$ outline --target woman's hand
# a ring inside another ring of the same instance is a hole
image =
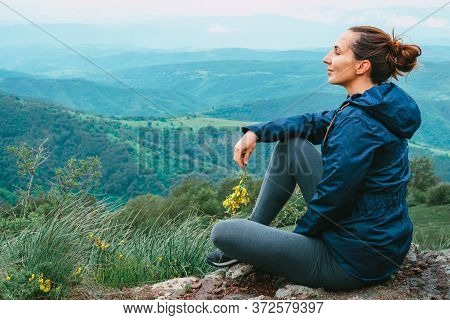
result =
[[[234,161],[242,168],[247,165],[249,157],[255,148],[257,143],[257,135],[251,131],[247,131],[236,144],[234,148]]]

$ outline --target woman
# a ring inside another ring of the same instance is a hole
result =
[[[343,86],[349,95],[338,109],[283,118],[242,128],[244,135],[235,146],[234,159],[240,167],[245,166],[257,142],[278,142],[275,148],[253,211],[249,219],[232,219],[217,223],[212,230],[211,239],[218,249],[208,255],[207,261],[214,266],[225,266],[241,261],[286,278],[297,284],[334,290],[346,290],[359,288],[385,281],[398,269],[410,247],[413,227],[409,217],[406,200],[407,184],[410,177],[407,139],[411,138],[421,123],[420,111],[414,100],[404,91],[389,80],[412,70],[421,51],[418,46],[406,44],[377,28],[366,26],[351,27],[340,36],[333,48],[322,61],[327,65],[328,83]],[[293,233],[268,226],[293,193],[296,183],[299,185],[307,205],[306,213],[299,219]],[[321,154],[312,144],[321,144]]]

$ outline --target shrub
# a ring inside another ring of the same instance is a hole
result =
[[[426,203],[427,195],[427,193],[426,192],[416,188],[412,188],[412,187],[408,189],[408,195],[407,197],[408,203],[411,207],[412,206],[424,203]]]
[[[218,196],[217,192],[212,184],[205,180],[194,178],[188,178],[172,189],[167,200],[168,204],[168,213],[170,217],[178,216],[181,212],[185,212],[193,209],[198,210],[204,214],[213,216],[222,211],[223,209],[217,200]]]
[[[304,199],[298,186],[297,186],[295,191],[291,197],[281,211],[277,216],[272,223],[273,226],[281,228],[283,227],[295,225],[297,220],[303,215],[306,210],[306,203]]]
[[[442,183],[439,184],[428,189],[427,194],[426,200],[427,204],[432,205],[442,205],[450,203],[450,184]]]
[[[122,223],[126,223],[135,230],[142,230],[150,228],[155,224],[161,225],[167,222],[170,218],[166,209],[167,204],[164,198],[156,195],[148,194],[130,199],[122,210],[118,211],[116,215],[117,219]]]

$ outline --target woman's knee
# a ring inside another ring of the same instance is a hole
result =
[[[275,151],[280,153],[284,153],[290,156],[290,158],[297,158],[301,156],[306,158],[312,154],[316,155],[320,153],[311,142],[306,139],[299,137],[293,137],[283,141],[279,141],[276,146]]]
[[[243,232],[242,231],[244,224],[249,223],[249,219],[231,219],[225,220],[220,221],[213,226],[211,233],[211,240],[215,246],[219,248],[230,245],[230,244],[238,239],[238,235]]]
[[[216,247],[222,247],[225,241],[226,242],[229,238],[230,230],[232,230],[232,224],[233,224],[232,220],[222,220],[215,224],[212,229],[211,234],[211,240]]]
[[[275,151],[279,157],[282,153],[287,161],[288,170],[292,174],[310,175],[316,173],[321,176],[322,172],[321,171],[322,159],[320,153],[312,143],[306,139],[298,137],[293,137],[278,143]]]

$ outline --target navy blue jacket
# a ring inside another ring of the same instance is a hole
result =
[[[305,114],[283,118],[268,122],[241,127],[244,133],[250,130],[256,133],[260,142],[269,142],[280,141],[296,136],[304,138],[315,144],[321,144],[324,173],[316,191],[311,200],[303,217],[297,221],[297,226],[293,232],[312,237],[321,237],[341,267],[351,275],[364,281],[372,283],[382,282],[398,269],[409,249],[412,239],[413,226],[408,214],[406,199],[407,185],[410,177],[407,139],[410,139],[421,124],[420,110],[414,100],[404,91],[393,83],[385,83],[373,87],[361,94],[355,94],[347,98],[341,106],[350,103],[344,109]],[[325,141],[324,135],[334,115],[337,115]]]

